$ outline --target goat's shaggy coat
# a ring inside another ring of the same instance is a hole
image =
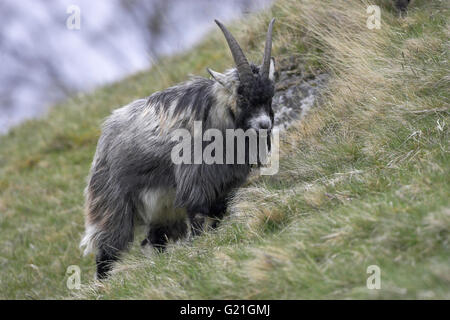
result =
[[[186,235],[190,224],[194,234],[201,228],[205,218],[221,218],[226,210],[227,200],[232,192],[244,182],[250,171],[250,164],[173,164],[170,153],[178,142],[172,139],[174,130],[182,128],[192,131],[194,121],[201,121],[203,129],[214,128],[223,132],[227,129],[271,129],[273,125],[273,114],[271,103],[274,92],[273,80],[274,64],[270,56],[272,21],[269,28],[263,65],[259,67],[248,63],[234,40],[222,24],[217,22],[224,33],[234,57],[237,67],[222,74],[209,70],[213,79],[195,77],[184,83],[153,94],[146,99],[137,100],[117,110],[105,121],[88,180],[86,191],[86,231],[80,245],[86,247],[85,253],[97,250],[97,277],[104,278],[114,262],[133,240],[134,226],[138,223],[143,223],[149,228],[147,237],[142,243],[163,250],[168,239],[176,240]]]

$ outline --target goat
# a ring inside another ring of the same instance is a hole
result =
[[[273,128],[274,116],[272,108],[272,98],[274,94],[274,60],[271,56],[273,18],[267,32],[263,61],[260,67],[249,63],[237,41],[221,22],[214,20],[221,30],[228,44],[236,66],[222,74],[207,68],[211,78],[194,77],[185,82],[153,94],[146,99],[140,99],[114,111],[104,122],[85,190],[85,233],[79,247],[85,247],[85,254],[96,250],[97,279],[106,278],[114,263],[134,239],[134,226],[141,222],[148,228],[147,237],[142,241],[141,246],[150,245],[162,252],[169,239],[175,241],[187,235],[190,229],[193,235],[199,234],[206,220],[222,218],[227,208],[227,201],[236,189],[244,183],[251,169],[251,163],[231,164],[174,164],[170,156],[175,144],[172,138],[174,130],[182,128],[192,131],[194,121],[202,121],[203,129],[214,128],[223,131],[230,129],[254,130],[265,129],[269,131]]]

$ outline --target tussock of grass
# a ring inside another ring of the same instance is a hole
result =
[[[188,73],[205,75],[204,67],[208,65],[220,70],[228,66],[231,60],[217,32],[192,52],[163,61],[150,71],[97,91],[90,95],[75,97],[52,111],[47,119],[31,121],[15,129],[1,140],[0,173],[0,266],[0,296],[26,298],[45,297],[179,299],[261,298],[277,299],[320,298],[450,298],[449,237],[450,222],[449,193],[448,126],[449,121],[448,10],[444,1],[415,0],[406,18],[398,19],[390,1],[373,1],[382,7],[382,27],[379,31],[366,29],[366,1],[348,1],[280,0],[267,12],[253,17],[236,31],[244,46],[252,50],[251,57],[258,61],[264,40],[264,29],[272,15],[277,17],[274,45],[275,56],[282,58],[296,55],[305,63],[308,72],[327,70],[332,78],[319,106],[282,136],[280,172],[276,175],[254,179],[236,195],[230,214],[219,228],[192,241],[172,244],[167,253],[146,259],[136,246],[116,268],[113,276],[102,284],[91,281],[94,270],[92,257],[82,258],[77,247],[83,225],[82,194],[101,119],[118,106],[184,79]],[[78,264],[82,270],[83,290],[69,292],[65,287],[67,265]],[[368,265],[379,265],[382,275],[381,290],[367,290]]]

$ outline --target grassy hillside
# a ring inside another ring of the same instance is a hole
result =
[[[171,245],[167,253],[145,258],[136,245],[116,268],[113,276],[101,285],[92,281],[95,269],[93,256],[82,257],[78,245],[83,229],[83,189],[98,137],[102,119],[119,106],[185,79],[188,73],[206,76],[205,66],[221,71],[232,64],[221,35],[217,31],[191,52],[162,61],[151,70],[86,95],[75,96],[52,110],[45,119],[28,121],[0,139],[0,298],[101,298],[188,299],[254,298],[259,299],[335,298],[450,298],[450,230],[449,119],[449,13],[446,1],[415,0],[404,20],[397,17],[390,1],[372,1],[382,7],[381,30],[369,30],[366,26],[366,2],[354,0],[310,0],[279,0],[271,10],[240,23],[233,30],[244,47],[252,51],[251,57],[259,62],[264,40],[264,31],[271,16],[278,17],[274,38],[274,55],[279,59],[294,56],[299,58],[310,72],[327,70],[332,76],[321,104],[282,136],[280,172],[274,176],[252,179],[238,194],[228,216],[218,229],[191,241]],[[70,291],[66,286],[68,265],[78,265],[81,269],[82,289]],[[381,290],[367,290],[368,265],[378,265],[381,270]]]

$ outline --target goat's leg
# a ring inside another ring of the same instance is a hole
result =
[[[96,256],[96,261],[97,271],[96,275],[97,279],[101,280],[106,278],[114,263],[120,258],[120,254],[124,251],[128,249],[128,245],[133,239],[133,229],[124,230],[120,230],[121,234],[120,236],[116,238],[112,235],[105,240],[99,241],[99,245],[98,252]]]
[[[228,195],[226,195],[217,199],[207,210],[195,210],[189,214],[189,218],[191,225],[192,235],[196,236],[200,234],[204,231],[208,229],[215,229],[219,224],[221,220],[225,214],[227,210],[228,204]]]
[[[109,272],[112,268],[113,263],[119,259],[122,252],[128,249],[129,244],[133,241],[134,235],[134,223],[133,219],[134,207],[130,202],[122,202],[123,206],[114,210],[113,214],[109,215],[103,223],[101,232],[99,234],[97,244],[98,251],[96,256],[97,274],[96,272],[97,279],[103,279],[107,277]]]
[[[224,214],[226,210],[227,197],[229,193],[240,185],[246,178],[250,169],[244,165],[241,167],[233,167],[225,165],[180,165],[175,169],[176,188],[175,207],[186,208],[192,231],[193,236],[201,234],[205,223],[212,218],[221,218]],[[213,222],[213,226],[218,224]]]
[[[188,215],[191,227],[191,233],[194,237],[199,235],[209,228],[215,229],[225,214],[227,209],[227,195],[216,200],[212,205],[207,208],[196,208],[188,209]]]
[[[191,235],[194,237],[199,235],[203,233],[206,222],[208,219],[208,215],[204,213],[195,211],[188,211],[188,216],[190,224],[191,231]]]
[[[118,260],[119,256],[119,250],[106,249],[106,246],[99,249],[97,254],[96,257],[96,267],[97,265],[96,277],[98,280],[102,280],[106,278],[107,278],[109,271],[111,271],[113,263]]]
[[[228,195],[227,195],[216,200],[216,202],[212,204],[211,208],[210,209],[210,224],[207,226],[216,229],[219,223],[226,213],[228,205]]]
[[[150,226],[146,239],[142,240],[141,247],[149,244],[160,252],[165,251],[168,240],[172,240],[176,241],[182,237],[187,233],[187,226],[185,220],[176,220],[178,221],[168,222],[164,224],[154,224]]]
[[[204,230],[207,225],[210,221],[210,212],[211,206],[201,205],[199,206],[191,206],[187,207],[187,213],[190,225],[191,233],[193,237],[200,235]]]

